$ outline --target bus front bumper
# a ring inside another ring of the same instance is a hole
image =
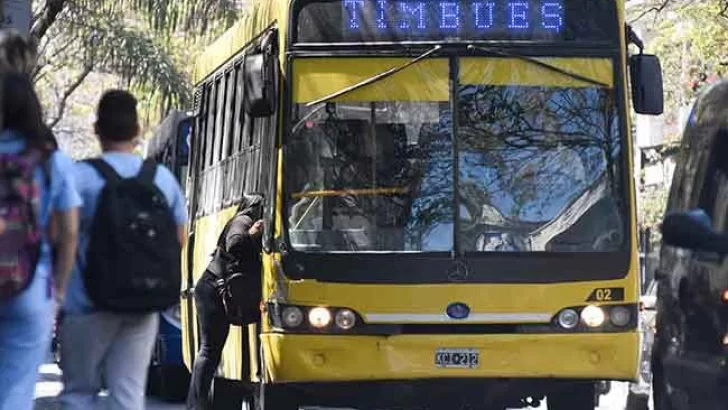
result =
[[[418,335],[378,336],[313,335],[269,333],[261,335],[264,345],[266,369],[272,383],[300,383],[465,378],[494,378],[616,380],[633,381],[638,377],[639,333],[635,332],[623,333],[460,335]],[[440,368],[434,363],[437,349],[475,349],[479,354],[479,365],[473,368]]]

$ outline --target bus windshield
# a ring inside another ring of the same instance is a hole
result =
[[[302,101],[295,105],[292,123],[304,122],[290,135],[286,156],[287,220],[290,242],[295,250],[327,252],[377,251],[385,252],[611,252],[621,250],[625,241],[625,191],[621,172],[623,151],[615,93],[611,85],[611,62],[586,70],[594,78],[608,78],[608,88],[553,73],[551,77],[514,59],[463,58],[453,100],[448,88],[412,75],[369,86],[367,91],[318,107],[308,108]],[[519,71],[544,79],[543,86],[525,76],[499,79],[497,73]],[[431,75],[432,67],[414,67],[420,76]],[[609,75],[600,77],[597,67],[606,68]],[[484,60],[503,67],[487,69]],[[391,81],[397,81],[395,93]]]

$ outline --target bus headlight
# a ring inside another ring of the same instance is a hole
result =
[[[348,309],[342,309],[337,312],[335,316],[335,322],[338,327],[343,330],[349,330],[355,326],[356,322],[356,314],[352,311]]]
[[[629,324],[631,319],[630,311],[626,308],[621,306],[617,306],[610,310],[610,322],[614,325],[618,327],[623,327]]]
[[[573,329],[578,325],[579,321],[579,314],[575,310],[571,309],[564,309],[558,314],[557,321],[560,326],[565,329]]]
[[[290,306],[283,309],[281,317],[283,323],[285,327],[294,328],[300,326],[304,320],[304,316],[302,310],[298,307]]]
[[[594,328],[602,326],[604,324],[606,317],[605,313],[603,309],[597,306],[589,305],[584,308],[581,313],[581,317],[583,322],[589,327]]]
[[[323,328],[329,325],[332,318],[329,309],[322,307],[315,307],[309,311],[308,317],[310,325],[315,328]]]

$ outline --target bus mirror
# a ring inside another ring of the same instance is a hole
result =
[[[663,114],[664,102],[662,72],[659,58],[653,55],[641,54],[630,56],[630,70],[632,91],[633,105],[635,110],[638,114],[655,115]]]
[[[254,118],[262,118],[271,116],[274,112],[276,108],[276,93],[275,60],[271,58],[266,52],[246,56],[244,67],[244,82],[245,110],[247,114]]]
[[[728,254],[728,236],[715,231],[712,227],[710,218],[703,210],[696,210],[688,212],[677,212],[668,214],[663,221],[662,228],[663,242],[668,245],[700,252],[714,252],[720,254]]]

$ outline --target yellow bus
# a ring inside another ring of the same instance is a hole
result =
[[[624,21],[624,0],[258,0],[244,17],[201,55],[196,64],[195,123],[192,140],[188,191],[192,221],[185,259],[182,299],[185,362],[191,369],[199,338],[193,298],[194,284],[206,268],[218,236],[244,193],[263,193],[267,200],[260,324],[232,328],[215,381],[214,397],[236,398],[248,407],[292,410],[304,405],[358,408],[454,408],[494,409],[538,407],[545,400],[550,410],[595,408],[595,384],[602,380],[636,380],[640,353],[638,325],[639,271],[632,164],[631,113],[661,114],[662,84],[658,58],[643,53],[641,42]]]

